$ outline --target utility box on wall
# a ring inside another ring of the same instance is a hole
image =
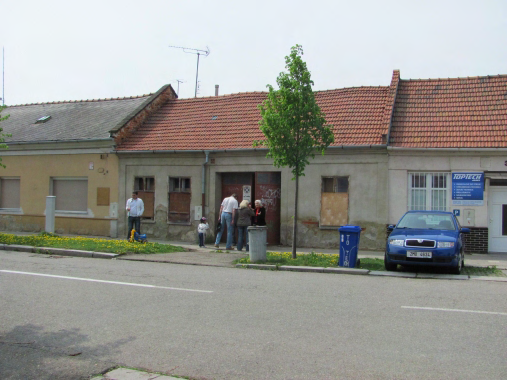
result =
[[[202,206],[195,206],[194,219],[196,221],[201,219],[202,217]]]
[[[475,225],[475,210],[473,209],[464,209],[463,216],[463,226],[466,227],[474,227]]]

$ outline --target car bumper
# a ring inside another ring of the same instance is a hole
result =
[[[448,249],[436,250],[431,250],[432,254],[432,258],[415,258],[407,257],[407,248],[400,248],[396,249],[393,249],[386,251],[386,256],[389,263],[410,266],[440,266],[447,267],[445,266],[455,267],[459,262],[459,252],[455,252],[455,250]]]

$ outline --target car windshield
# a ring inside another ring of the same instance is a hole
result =
[[[396,227],[399,228],[426,229],[453,230],[455,230],[455,226],[451,215],[442,214],[424,213],[407,213],[400,221]]]

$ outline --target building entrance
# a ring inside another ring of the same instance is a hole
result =
[[[248,172],[246,173],[222,173],[222,187],[221,191],[222,195],[221,200],[235,192],[238,196],[238,203],[245,199],[251,202],[253,208],[254,206],[254,200],[261,200],[266,210],[266,222],[268,229],[267,239],[269,245],[276,245],[280,243],[280,212],[281,208],[280,204],[281,190],[281,172]],[[226,239],[226,230],[221,237],[224,243]]]
[[[507,187],[498,187],[490,187],[489,192],[489,204],[488,208],[489,226],[488,234],[489,238],[488,251],[493,252],[507,252]]]

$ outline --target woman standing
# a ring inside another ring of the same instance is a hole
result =
[[[255,213],[254,222],[253,224],[257,226],[264,226],[266,225],[266,221],[265,219],[266,215],[266,211],[264,207],[262,206],[262,202],[259,200],[255,200]]]
[[[249,252],[249,246],[248,233],[247,229],[251,224],[251,219],[255,214],[254,210],[252,210],[247,200],[243,200],[240,204],[238,212],[237,228],[238,230],[238,239],[237,250],[241,251],[243,247],[243,242],[246,234],[245,242],[246,240],[246,251]]]

